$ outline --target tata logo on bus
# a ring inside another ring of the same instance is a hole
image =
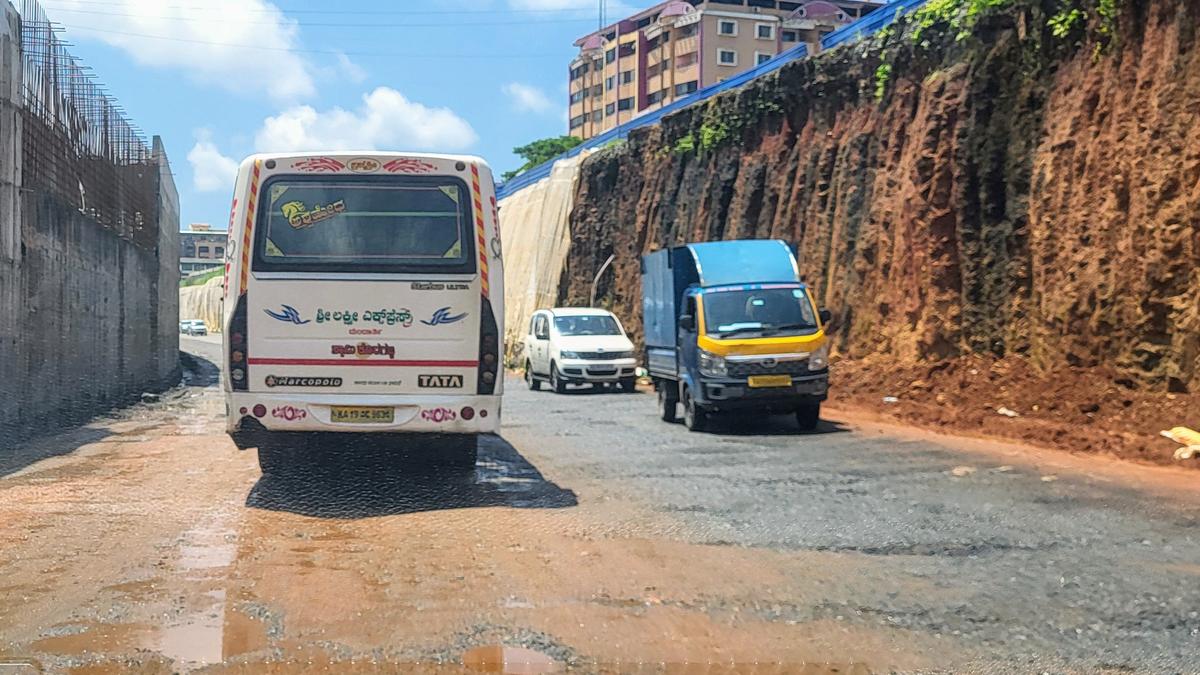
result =
[[[359,157],[349,160],[347,166],[351,172],[363,174],[377,172],[381,167],[380,162],[372,158]]]
[[[463,386],[463,375],[439,375],[426,374],[418,376],[418,388],[461,389]]]

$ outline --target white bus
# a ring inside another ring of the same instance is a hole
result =
[[[448,463],[475,464],[477,435],[499,430],[502,392],[503,273],[493,177],[486,163],[477,157],[367,152],[254,155],[242,162],[236,182],[228,241],[223,318],[224,365],[222,379],[227,409],[227,430],[241,448],[256,447],[265,474],[286,463],[295,432],[439,433],[428,446]]]

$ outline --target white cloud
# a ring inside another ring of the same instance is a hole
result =
[[[225,191],[231,189],[236,176],[238,164],[235,160],[222,154],[211,140],[211,133],[207,130],[200,130],[196,132],[197,141],[187,156],[193,171],[193,186],[199,192]]]
[[[316,92],[312,66],[300,56],[289,51],[300,47],[298,26],[273,4],[264,0],[208,0],[204,3],[166,3],[159,0],[116,0],[101,7],[87,0],[56,0],[52,18],[65,24],[72,39],[98,40],[122,49],[140,64],[152,67],[182,69],[201,82],[217,85],[236,92],[255,93],[263,91],[277,101],[291,101],[310,96]]]
[[[516,82],[511,82],[502,87],[504,94],[510,98],[517,111],[543,113],[551,111],[555,106],[543,91],[533,86]]]
[[[352,111],[337,107],[320,112],[310,106],[296,106],[266,119],[256,136],[255,145],[262,152],[307,151],[349,149],[463,150],[478,141],[478,135],[468,123],[448,108],[433,108],[411,101],[398,91],[387,87],[380,87],[363,96],[361,107]]]
[[[336,57],[338,67],[341,73],[354,84],[360,84],[367,79],[367,72],[360,66],[354,62],[345,54],[339,52]]]

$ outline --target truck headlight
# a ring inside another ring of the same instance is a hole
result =
[[[566,359],[580,359],[578,352],[572,351],[567,351],[565,350],[560,352],[560,357]]]
[[[613,359],[625,359],[634,358],[634,351],[621,351],[613,354]]]
[[[821,371],[828,368],[828,363],[829,349],[828,342],[810,354],[808,361],[808,369],[811,371]]]
[[[703,375],[715,377],[725,377],[727,374],[726,363],[723,357],[700,349],[699,354],[699,370]]]

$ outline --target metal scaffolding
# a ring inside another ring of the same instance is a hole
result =
[[[21,34],[23,89],[23,184],[28,189],[49,191],[121,236],[149,248],[157,244],[157,197],[158,167],[150,146],[141,130],[129,120],[122,108],[97,79],[91,69],[71,55],[59,34],[61,28],[49,20],[37,0],[21,0]]]

